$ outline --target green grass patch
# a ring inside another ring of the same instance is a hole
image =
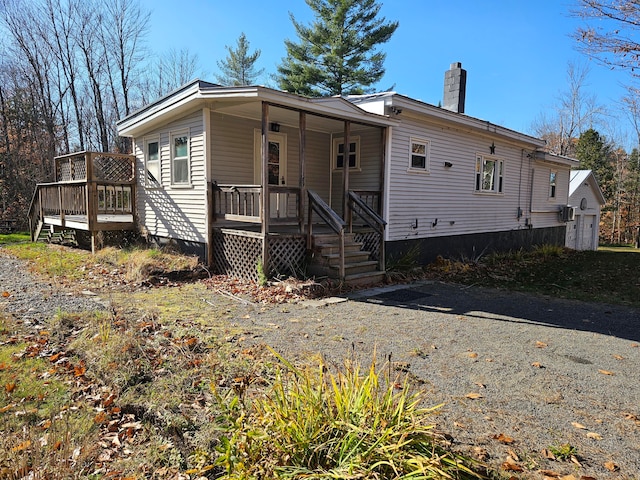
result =
[[[6,245],[10,244],[19,243],[30,242],[31,238],[29,232],[15,232],[17,233],[5,234],[0,234],[0,245]]]
[[[476,264],[463,263],[442,259],[428,267],[428,271],[434,276],[448,281],[543,294],[586,301],[595,301],[640,307],[640,256],[637,251],[628,251],[623,248],[608,248],[595,251],[575,251],[557,247],[543,246],[527,252],[521,251],[491,254],[484,257]]]

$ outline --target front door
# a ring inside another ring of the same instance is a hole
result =
[[[268,158],[267,162],[268,174],[268,185],[281,186],[287,185],[287,139],[286,134],[273,132],[269,132],[268,137]],[[255,130],[254,137],[254,183],[260,186],[262,178],[261,134],[260,130]],[[286,216],[286,206],[287,196],[278,194],[274,192],[270,196],[270,216],[273,218]]]

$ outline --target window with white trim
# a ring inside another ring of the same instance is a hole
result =
[[[549,198],[553,199],[556,198],[557,173],[557,171],[552,170],[550,171],[549,182]]]
[[[190,185],[189,164],[189,139],[188,135],[185,131],[184,133],[171,134],[171,154],[172,184],[177,185]]]
[[[153,138],[145,139],[144,143],[145,165],[146,174],[145,181],[146,186],[151,187],[157,187],[161,185],[161,171],[159,138]]]
[[[504,161],[491,156],[477,155],[476,159],[475,182],[475,191],[485,193],[503,193]]]
[[[357,135],[356,137],[350,137],[349,148],[347,154],[349,168],[352,170],[360,169],[360,139]],[[336,138],[333,145],[334,156],[333,169],[343,169],[345,162],[345,153],[344,142],[342,138]]]
[[[430,142],[426,140],[415,138],[411,138],[410,141],[409,164],[409,170],[419,172],[428,172],[430,168],[429,149],[430,151]]]

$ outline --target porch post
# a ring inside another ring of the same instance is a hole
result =
[[[299,185],[298,218],[300,233],[304,232],[304,206],[306,198],[306,184],[305,180],[306,170],[306,124],[306,113],[300,110],[299,115],[299,172],[300,170]]]
[[[268,136],[269,114],[269,104],[262,101],[261,139],[261,153],[262,175],[261,179],[262,187],[262,197],[261,212],[262,220],[261,224],[263,239],[262,266],[264,272],[268,275],[269,270],[268,266],[269,260],[268,235],[269,231],[270,205],[269,188],[268,155]]]
[[[381,154],[380,177],[379,188],[380,190],[378,198],[378,213],[384,220],[385,205],[384,201],[385,189],[385,178],[387,157],[386,159],[388,138],[389,138],[389,127],[383,127],[381,130]],[[383,225],[380,243],[379,263],[378,267],[380,271],[385,270],[386,266],[385,249],[385,237],[386,233]]]
[[[350,121],[344,121],[344,137],[343,160],[343,206],[343,219],[347,220],[348,212],[348,203],[349,181],[349,157],[350,135]]]

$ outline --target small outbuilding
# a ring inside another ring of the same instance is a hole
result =
[[[572,220],[567,225],[565,246],[577,250],[597,250],[598,245],[601,208],[606,202],[595,176],[591,170],[573,170],[570,175],[569,196],[568,204],[575,208],[575,214]]]

